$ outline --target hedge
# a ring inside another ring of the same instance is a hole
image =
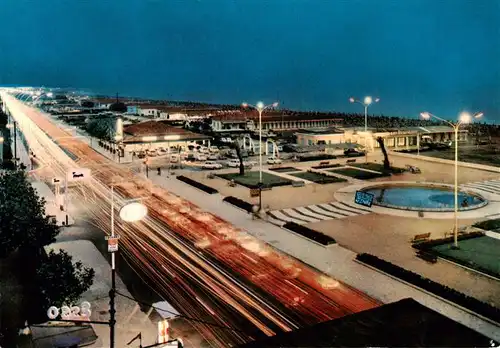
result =
[[[288,222],[283,225],[283,228],[290,230],[302,236],[318,243],[325,246],[331,245],[336,243],[335,239],[332,238],[326,235],[314,230],[298,224],[293,222]]]
[[[415,273],[370,254],[363,253],[356,256],[357,260],[380,270],[381,271],[407,282],[447,300],[492,320],[496,322],[500,323],[500,309],[466,295],[456,290],[433,281]]]
[[[202,183],[196,181],[190,178],[181,175],[176,177],[179,180],[207,193],[212,194],[218,193],[218,190],[217,190]]]
[[[233,205],[248,212],[252,212],[253,205],[243,200],[233,196],[228,196],[224,198],[223,197],[223,201]]]
[[[298,156],[298,158],[299,162],[316,161],[321,160],[336,159],[337,157],[333,155],[327,154],[318,154],[320,155],[310,156]]]
[[[322,165],[313,166],[310,168],[317,169],[324,169],[335,168],[343,166],[343,165],[336,163],[338,164],[334,164]]]
[[[493,219],[491,220],[487,220],[476,223],[472,226],[486,230],[490,230],[488,231],[500,229],[500,219]]]

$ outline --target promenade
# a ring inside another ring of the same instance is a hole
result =
[[[209,195],[177,180],[173,175],[167,177],[164,173],[161,177],[155,174],[149,176],[153,183],[164,187],[174,193],[194,203],[204,210],[212,212],[253,236],[337,279],[350,285],[385,303],[393,302],[405,298],[410,297],[427,306],[467,326],[496,340],[500,340],[500,327],[492,323],[429,294],[371,269],[355,261],[355,253],[337,245],[326,248],[306,240],[301,237],[262,220],[253,220],[249,214],[222,201],[222,196],[218,194]]]

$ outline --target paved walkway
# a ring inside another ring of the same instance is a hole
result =
[[[316,204],[300,207],[277,210],[269,211],[267,213],[270,222],[281,227],[285,222],[293,222],[299,224],[306,224],[326,220],[339,219],[364,214],[368,214],[372,211],[361,208],[349,203],[332,201],[328,203],[320,204]]]
[[[45,207],[45,213],[56,217],[57,225],[61,226],[66,223],[66,212],[60,210],[60,205],[64,205],[64,201],[63,196],[56,197],[49,186],[43,182],[37,181],[32,183],[32,185],[35,189],[39,196],[44,198],[46,202]],[[70,225],[74,224],[74,220],[71,215],[68,215],[68,224]],[[71,209],[68,210],[71,211]]]
[[[150,177],[153,183],[160,185],[198,205],[202,209],[210,211],[252,235],[320,270],[352,286],[385,303],[393,302],[404,298],[411,297],[423,304],[467,326],[496,340],[500,340],[500,327],[421,291],[368,268],[354,261],[356,254],[337,245],[332,247],[326,248],[305,240],[301,237],[261,220],[254,220],[245,212],[223,202],[220,194],[209,195],[177,180],[174,176],[168,177],[154,175]]]

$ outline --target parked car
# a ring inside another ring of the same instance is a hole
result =
[[[237,159],[232,159],[226,162],[226,163],[228,167],[236,168],[239,167],[240,163],[241,162]]]
[[[208,156],[208,160],[211,161],[215,161],[219,159],[218,156],[219,155],[212,154]]]
[[[178,163],[179,161],[179,156],[177,155],[171,155],[170,158],[170,162],[173,163]]]
[[[196,160],[199,161],[207,161],[207,156],[203,154],[196,154],[195,157]]]
[[[212,161],[206,161],[202,166],[203,169],[221,169],[222,167],[222,165],[216,162]]]
[[[140,159],[142,159],[146,157],[146,153],[143,151],[142,151],[138,153],[137,157]]]
[[[159,148],[158,150],[158,154],[160,155],[164,155],[168,153],[167,152],[164,148]]]
[[[360,151],[354,150],[356,149],[349,148],[344,151],[344,155],[348,157],[360,157],[365,155],[365,153]]]
[[[146,152],[147,156],[152,157],[156,157],[158,155],[156,150],[147,150]]]
[[[217,153],[219,152],[219,148],[216,146],[210,146],[209,149],[210,152],[213,153]]]
[[[232,159],[228,161],[227,160],[227,165],[230,167],[234,168],[238,168],[240,165],[240,161],[237,159]],[[253,163],[251,162],[244,161],[243,163],[244,167],[249,168],[251,168],[253,165]]]
[[[267,160],[267,164],[272,164],[270,165],[277,164],[282,164],[283,161],[281,159],[274,157],[269,157]]]

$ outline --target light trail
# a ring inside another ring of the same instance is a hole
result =
[[[216,346],[225,346],[239,344],[262,335],[270,335],[342,316],[378,306],[380,303],[361,292],[318,272],[241,231],[218,217],[203,211],[191,203],[159,187],[153,186],[151,182],[95,152],[88,144],[55,125],[47,114],[27,106],[4,92],[2,96],[42,167],[32,173],[48,181],[54,176],[65,177],[68,168],[91,168],[93,177],[90,181],[73,185],[71,197],[87,208],[86,215],[93,224],[106,233],[110,234],[110,185],[115,186],[117,207],[128,198],[147,197],[142,202],[148,206],[149,216],[142,222],[127,225],[116,220],[116,230],[120,237],[120,251],[138,274],[147,279],[154,289],[184,315],[236,328],[241,331],[233,331],[193,322],[196,329]]]

